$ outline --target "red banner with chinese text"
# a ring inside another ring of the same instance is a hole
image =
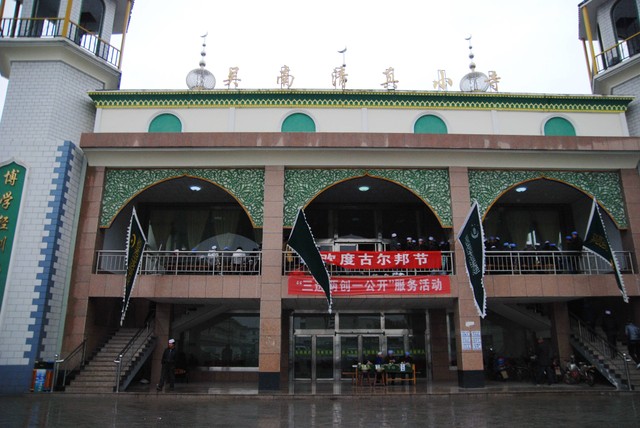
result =
[[[383,277],[331,277],[331,293],[335,296],[370,295],[450,295],[450,276],[385,276]],[[311,276],[303,275],[289,276],[288,283],[288,293],[292,295],[324,295],[324,291]]]
[[[394,269],[398,268],[427,269],[440,269],[442,266],[442,257],[440,251],[386,251],[382,252],[364,251],[341,251],[339,252],[321,252],[321,255],[326,264],[335,265],[339,266],[345,269]]]

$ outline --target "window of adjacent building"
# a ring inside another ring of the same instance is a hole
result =
[[[301,113],[295,113],[288,116],[283,122],[281,128],[281,132],[316,132],[316,128],[315,123],[312,118],[305,114]]]
[[[442,119],[434,115],[424,115],[417,120],[414,125],[414,133],[419,134],[447,134],[448,132],[446,125]]]
[[[149,126],[149,132],[155,133],[158,132],[182,132],[182,125],[180,119],[173,114],[165,113],[166,114],[161,114],[154,118]]]
[[[575,128],[573,126],[569,121],[563,118],[558,117],[554,117],[546,121],[544,128],[544,136],[576,136]]]
[[[640,52],[640,36],[636,34],[640,33],[640,25],[638,17],[638,12],[635,0],[620,0],[612,7],[612,19],[616,37],[617,43],[619,43],[618,53],[622,59],[632,56]]]

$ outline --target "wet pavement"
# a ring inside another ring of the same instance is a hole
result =
[[[401,385],[386,387],[358,387],[344,381],[322,383],[296,382],[287,386],[286,390],[269,393],[260,392],[252,385],[177,384],[173,392],[155,393],[147,385],[119,394],[80,395],[61,392],[0,396],[0,406],[3,410],[2,426],[13,427],[211,427],[412,427],[557,427],[640,427],[640,392],[619,392],[608,386],[564,385],[540,386],[512,383],[488,383],[484,389],[462,389],[450,384],[419,383],[415,386]]]

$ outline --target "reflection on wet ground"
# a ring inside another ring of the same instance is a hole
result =
[[[382,387],[356,387],[347,382],[308,383],[291,383],[287,391],[271,393],[258,392],[252,385],[230,385],[179,384],[173,393],[159,393],[143,391],[98,395],[78,395],[66,393],[40,393],[0,397],[0,405],[3,409],[3,427],[152,427],[161,426],[184,427],[232,426],[237,427],[410,427],[414,426],[471,427],[527,427],[558,426],[603,427],[607,426],[626,427],[640,426],[640,394],[633,392],[619,392],[603,384],[595,387],[558,385],[540,387],[511,383],[492,383],[480,389],[461,389],[448,384]]]

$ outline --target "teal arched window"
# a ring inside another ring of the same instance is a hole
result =
[[[182,124],[179,118],[172,114],[166,113],[165,114],[161,114],[154,118],[150,124],[148,132],[152,133],[165,132],[182,132]]]
[[[283,122],[281,128],[281,132],[316,132],[316,128],[315,123],[312,118],[305,114],[301,113],[295,113],[288,116]]]
[[[414,134],[447,134],[448,132],[446,125],[442,119],[434,115],[424,115],[417,120],[414,125]]]
[[[544,128],[544,136],[576,136],[575,128],[573,126],[569,121],[563,118],[558,117],[554,117],[546,121]]]

